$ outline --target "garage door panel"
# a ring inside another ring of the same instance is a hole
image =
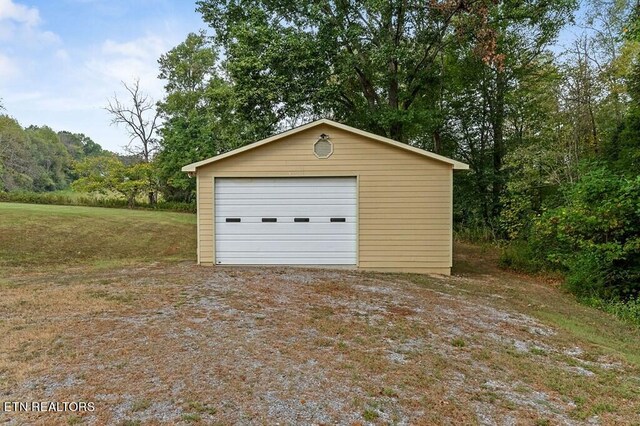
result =
[[[271,227],[264,230],[273,228],[277,229],[290,227],[288,225],[294,223],[299,227],[304,226],[308,227],[322,229],[322,232],[328,232],[337,227],[350,225],[355,225],[356,221],[356,217],[345,215],[335,215],[334,219],[339,219],[340,221],[331,221],[332,217],[323,217],[306,214],[286,217],[275,215],[244,216],[236,215],[222,215],[222,217],[216,219],[216,227],[221,225],[238,228],[244,227],[238,223],[246,224],[248,226],[252,224],[260,224],[260,227],[254,229],[259,233],[267,224]],[[295,220],[300,218],[309,219],[309,222],[296,222]],[[263,219],[277,219],[276,222],[263,222]],[[235,221],[240,218],[240,222]]]
[[[295,241],[275,239],[273,240],[238,240],[225,242],[225,253],[237,253],[240,257],[242,253],[248,253],[259,252],[270,255],[278,252],[274,250],[274,246],[286,247],[289,252],[300,253],[305,251],[312,252],[327,251],[348,253],[351,249],[351,240],[331,240],[309,241],[300,240]]]
[[[351,223],[314,223],[310,222],[296,223],[264,223],[255,221],[254,223],[245,222],[241,223],[228,223],[224,222],[216,224],[216,236],[235,235],[241,235],[245,234],[254,235],[276,235],[280,234],[289,235],[314,236],[329,238],[338,235],[356,235],[356,229],[355,222]]]
[[[262,234],[258,235],[254,234],[231,234],[217,235],[216,239],[221,242],[252,241],[272,241],[285,242],[308,241],[309,239],[308,235],[294,234],[272,233],[274,234]],[[319,234],[314,235],[314,241],[331,243],[333,241],[352,241],[355,237],[356,233],[348,234],[337,234],[333,235]]]
[[[276,185],[281,188],[284,187],[296,187],[309,188],[309,180],[315,180],[312,186],[316,188],[323,187],[344,187],[345,179],[354,179],[351,177],[328,177],[318,178],[296,177],[289,178],[277,177],[259,177],[255,178],[239,177],[219,177],[215,180],[224,180],[226,186],[219,188],[224,191],[228,191],[238,187],[247,188],[271,188]]]
[[[225,195],[224,199],[245,199],[247,195],[251,195],[253,199],[278,198],[289,198],[292,194],[299,195],[300,197],[317,199],[322,198],[327,195],[338,197],[351,196],[355,195],[355,188],[327,187],[314,187],[310,188],[298,187],[275,187],[272,189],[267,186],[257,188],[252,187],[246,188],[221,189],[220,195]],[[265,194],[265,191],[270,191],[269,194]]]
[[[285,260],[281,257],[273,258],[260,256],[243,258],[236,257],[216,256],[216,262],[221,265],[354,265],[352,261],[346,260],[348,254],[344,254],[336,257],[323,259],[323,263],[317,263],[317,256],[301,257],[287,256]]]
[[[215,178],[216,263],[221,264],[356,264],[356,178],[303,178]],[[262,218],[275,218],[278,222],[263,222]],[[344,222],[331,222],[331,218],[344,218]],[[309,222],[296,222],[294,218],[306,218]],[[239,221],[227,222],[231,218]]]
[[[281,197],[272,197],[268,198],[263,195],[262,197],[257,196],[248,200],[246,197],[241,198],[237,194],[233,194],[238,198],[231,198],[231,194],[223,194],[224,198],[221,202],[221,206],[232,206],[252,204],[259,205],[275,206],[288,205],[291,203],[291,196],[287,197],[284,193]],[[339,195],[328,193],[326,194],[320,194],[316,197],[311,197],[307,194],[304,196],[296,197],[296,204],[302,204],[327,205],[326,199],[331,198],[331,204],[350,204],[356,194],[341,194]]]
[[[287,218],[302,217],[315,217],[317,218],[324,217],[328,218],[333,217],[343,217],[353,215],[353,208],[349,205],[317,205],[312,204],[296,205],[286,205],[278,206],[272,205],[268,206],[259,204],[255,205],[219,206],[216,203],[216,210],[220,218],[223,222],[227,217],[256,217],[260,218],[265,217]]]
[[[289,259],[282,259],[283,256],[298,258],[317,258],[317,252],[313,251],[306,251],[302,252],[298,251],[269,251],[264,253],[256,252],[249,253],[242,251],[228,251],[226,255],[230,258],[246,259],[249,258],[261,258],[280,259],[285,261]],[[330,259],[343,259],[349,255],[350,251],[345,251],[341,252],[336,251],[329,253],[323,258]],[[256,254],[260,254],[260,256],[256,256]]]

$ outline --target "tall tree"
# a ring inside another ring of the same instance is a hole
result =
[[[571,59],[563,67],[565,82],[562,88],[561,97],[563,104],[563,108],[566,113],[573,130],[572,134],[574,150],[573,157],[578,161],[583,158],[597,154],[600,149],[602,140],[597,118],[599,101],[603,96],[605,90],[598,78],[598,71],[590,56],[592,52],[592,46],[589,37],[583,36],[574,42],[572,47],[567,53]]]
[[[30,154],[30,146],[29,139],[26,133],[16,120],[5,115],[0,115],[0,190],[12,191],[21,189],[26,190],[32,190],[33,176],[37,166]]]
[[[625,110],[633,108],[633,90],[627,91],[623,79],[629,72],[637,47],[629,40],[621,36],[629,26],[627,21],[632,5],[628,0],[593,0],[588,2],[590,8],[585,19],[580,25],[584,30],[562,54],[556,56],[549,66],[556,69],[556,77],[549,80],[539,80],[534,88],[546,94],[536,104],[542,113],[530,123],[537,123],[537,136],[526,141],[507,156],[506,163],[510,172],[506,192],[501,200],[505,207],[499,220],[511,239],[526,234],[534,218],[545,209],[556,207],[564,201],[557,190],[577,184],[585,171],[593,169],[593,164],[586,168],[583,163],[604,160],[618,164],[621,170],[633,170],[632,163],[639,161],[636,152],[638,137],[634,130],[634,119],[624,123]]]
[[[69,174],[71,167],[71,156],[54,131],[47,126],[30,126],[24,129],[30,141],[31,156],[35,161],[38,167],[33,175],[33,189],[37,191],[50,191],[67,188],[69,181]]]
[[[331,1],[320,3],[309,1],[292,1],[202,0],[197,3],[205,21],[214,29],[216,43],[224,49],[227,59],[226,68],[237,89],[244,112],[254,120],[280,123],[298,117],[328,115],[348,123],[407,143],[420,135],[422,124],[427,118],[423,107],[429,100],[440,54],[455,41],[454,33],[470,32],[474,37],[477,53],[488,62],[494,61],[494,34],[488,26],[487,16],[494,4],[493,0],[461,0],[418,4],[404,0]]]
[[[620,126],[624,118],[628,98],[625,93],[625,77],[632,62],[636,46],[623,36],[627,30],[633,9],[637,2],[636,0],[589,0],[586,21],[584,25],[586,35],[589,41],[588,59],[593,65],[597,73],[599,83],[605,92],[602,101],[603,106],[597,119],[603,140],[609,140],[616,128]]]
[[[560,30],[571,18],[571,12],[576,6],[575,1],[542,2],[534,1],[502,1],[487,14],[488,25],[495,33],[495,45],[493,49],[498,60],[489,62],[483,61],[476,51],[474,35],[470,34],[459,40],[459,47],[450,51],[448,63],[448,94],[450,109],[447,114],[448,126],[453,132],[452,138],[458,141],[460,154],[472,167],[471,174],[459,177],[460,189],[458,217],[465,217],[474,223],[493,226],[502,209],[502,197],[509,179],[508,170],[505,166],[505,157],[519,146],[530,141],[531,135],[540,129],[541,119],[539,105],[542,94],[536,88],[544,85],[554,72],[553,68],[545,65],[553,60],[547,49],[556,38]]]
[[[130,137],[130,141],[127,150],[131,153],[140,157],[143,162],[150,163],[158,147],[157,134],[160,126],[159,117],[159,112],[156,108],[155,102],[145,93],[141,91],[139,79],[135,79],[131,85],[122,82],[128,97],[127,103],[120,101],[116,95],[108,101],[106,109],[112,117],[111,123],[117,125],[123,124]],[[155,204],[157,197],[157,193],[151,189],[148,194],[150,204]]]
[[[116,193],[126,198],[129,209],[134,207],[137,195],[155,190],[151,185],[153,172],[152,165],[142,161],[131,165],[126,165],[115,155],[101,155],[87,158],[76,164],[76,172],[79,177],[72,185],[74,189],[84,192],[95,192],[105,194]]]
[[[128,98],[126,101],[121,101],[115,93],[113,98],[108,100],[108,104],[105,108],[107,112],[111,115],[111,123],[115,125],[124,125],[125,129],[131,138],[127,148],[132,154],[139,155],[144,162],[149,162],[157,148],[157,140],[156,135],[159,128],[159,114],[155,107],[155,102],[145,93],[140,88],[140,80],[136,78],[132,84],[122,83]]]
[[[186,40],[162,56],[159,61],[160,67],[160,77],[166,81],[166,97],[158,104],[164,121],[160,151],[156,159],[165,198],[179,200],[191,200],[195,193],[195,182],[179,170],[183,165],[224,152],[266,136],[274,130],[274,123],[250,122],[240,110],[240,104],[234,88],[224,77],[218,63],[218,56],[214,45],[204,32],[189,34]]]
[[[103,151],[101,146],[95,142],[89,137],[81,133],[74,133],[67,131],[58,131],[58,137],[62,143],[63,143],[74,160],[80,160],[88,156],[94,156],[101,155]]]
[[[482,172],[488,180],[484,192],[489,191],[486,212],[487,220],[498,215],[506,178],[503,172],[504,158],[508,151],[509,98],[524,74],[535,72],[532,63],[556,37],[576,6],[575,0],[477,1],[462,0],[416,4],[402,0],[331,1],[320,4],[308,1],[291,3],[286,1],[202,0],[197,2],[205,20],[214,30],[216,43],[225,53],[224,68],[228,73],[244,114],[255,122],[282,123],[300,116],[309,117],[327,115],[355,126],[401,141],[434,149],[440,152],[451,149],[448,140],[464,140],[465,134],[454,134],[447,129],[447,116],[451,116],[451,104],[458,101],[447,97],[448,81],[462,67],[470,66],[475,71],[463,78],[476,80],[477,91],[468,99],[473,110],[484,104],[483,123],[474,122],[474,134],[481,128]],[[468,88],[460,83],[459,88],[464,91]],[[480,166],[476,157],[472,162]]]
[[[629,14],[629,18],[624,28],[625,32],[625,52],[634,59],[628,62],[628,67],[626,71],[626,86],[629,98],[628,108],[622,122],[604,148],[604,158],[615,171],[633,177],[640,175],[640,4],[636,3]]]
[[[16,190],[33,191],[52,191],[66,188],[73,179],[72,164],[74,149],[62,142],[58,134],[46,126],[29,126],[24,130],[16,120],[5,115],[0,117],[0,190],[12,191]]]

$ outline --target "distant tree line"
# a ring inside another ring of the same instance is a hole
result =
[[[24,128],[14,119],[6,115],[0,115],[0,191],[33,191],[40,192],[66,189],[78,177],[74,168],[74,162],[81,161],[85,158],[104,154],[106,152],[99,145],[83,134],[73,133],[66,131],[56,132],[46,126],[31,126]]]

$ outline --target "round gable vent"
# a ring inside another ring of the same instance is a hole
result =
[[[333,143],[329,139],[328,135],[322,134],[319,139],[315,142],[314,147],[314,154],[317,156],[315,157],[323,159],[331,156],[333,152]]]

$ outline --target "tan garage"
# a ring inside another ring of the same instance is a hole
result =
[[[453,170],[469,168],[466,164],[329,120],[322,119],[220,155],[183,167],[183,171],[195,175],[197,182],[198,264],[208,265],[342,265],[371,270],[449,274],[452,266],[452,194]]]

